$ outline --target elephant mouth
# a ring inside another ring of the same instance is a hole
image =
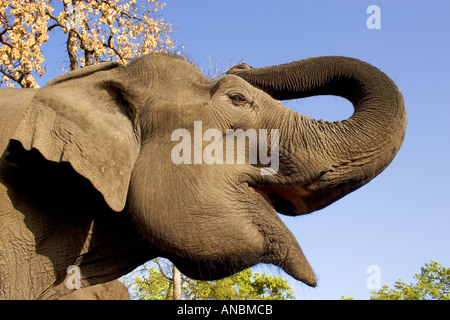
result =
[[[265,239],[265,243],[260,247],[253,247],[249,246],[242,248],[235,254],[224,256],[218,251],[218,256],[213,258],[206,258],[197,251],[192,254],[164,250],[161,255],[172,261],[179,269],[183,273],[191,278],[205,280],[217,280],[231,275],[259,263],[272,264],[277,266],[284,270],[287,274],[311,287],[316,287],[316,277],[309,263],[294,236],[280,219],[276,212],[286,215],[294,216],[299,214],[304,206],[301,195],[306,193],[303,188],[293,185],[253,185],[247,184],[247,188],[256,199],[266,208],[268,212],[262,212],[258,225],[259,230]],[[243,252],[248,252],[249,256],[242,260]],[[244,234],[244,238],[248,235]]]
[[[304,199],[311,193],[298,185],[283,185],[261,184],[249,185],[250,188],[262,196],[273,208],[278,213],[289,216],[295,216],[305,214],[311,211],[308,207],[307,203]]]
[[[352,185],[348,185],[344,183],[335,183],[337,184],[312,191],[300,185],[296,184],[249,184],[249,187],[264,198],[276,212],[288,216],[295,216],[307,214],[324,208],[351,192],[358,188],[358,186]]]

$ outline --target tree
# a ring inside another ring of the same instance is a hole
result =
[[[0,84],[5,84],[9,87],[13,87],[17,84],[24,88],[31,87],[39,87],[35,79],[35,75],[42,76],[45,72],[44,57],[40,48],[48,41],[50,32],[60,31],[67,35],[66,48],[70,71],[103,61],[117,60],[123,64],[138,56],[155,51],[167,51],[173,49],[174,45],[169,35],[172,30],[170,24],[156,18],[156,13],[166,5],[156,0],[113,0],[109,1],[97,0],[59,0],[55,1],[47,0],[0,0],[0,71],[2,75]]]
[[[253,271],[249,268],[232,276],[216,281],[202,281],[191,279],[183,275],[181,278],[182,286],[182,298],[188,300],[283,300],[294,299],[293,289],[288,285],[287,280],[281,277],[270,276],[265,273],[261,274]],[[138,276],[125,279],[125,283],[131,288],[132,298],[142,300],[157,300],[172,299],[173,295],[173,282],[172,269],[169,263],[161,259],[155,259],[153,264],[146,266],[138,272]]]
[[[371,300],[450,300],[450,268],[444,268],[440,263],[433,261],[429,263],[425,263],[424,267],[421,267],[421,273],[414,276],[417,281],[415,284],[412,283],[408,285],[400,279],[394,283],[393,288],[389,288],[387,285],[383,286],[380,290],[371,292]],[[341,300],[350,300],[354,298],[341,297]]]
[[[421,267],[421,273],[414,276],[418,283],[414,284],[406,284],[400,279],[394,283],[394,287],[390,288],[386,285],[382,287],[382,289],[377,292],[372,292],[371,300],[450,300],[450,268],[444,268],[440,263],[433,261],[430,263],[425,263],[425,267]]]

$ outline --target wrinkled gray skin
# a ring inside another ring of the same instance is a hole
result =
[[[1,89],[0,150],[0,297],[11,299],[53,299],[72,293],[65,285],[67,267],[74,264],[80,267],[83,287],[114,280],[150,259],[160,256],[170,258],[186,276],[202,279],[218,279],[259,263],[270,263],[280,267],[291,276],[311,286],[316,286],[316,278],[294,237],[276,214],[299,215],[321,209],[367,183],[389,165],[400,147],[406,129],[406,115],[402,96],[393,82],[375,67],[355,59],[340,57],[319,57],[278,66],[254,69],[244,64],[233,68],[219,80],[206,79],[188,62],[168,55],[154,54],[137,59],[125,66],[114,63],[105,63],[61,75],[39,90]],[[174,164],[171,160],[171,149],[180,142],[170,140],[175,129],[184,128],[193,133],[193,121],[202,121],[203,132],[211,128],[219,129],[225,137],[226,129],[279,129],[279,171],[273,175],[261,175],[261,164]],[[301,98],[313,95],[338,95],[352,101],[355,113],[343,122],[320,122],[289,110],[279,100]]]
[[[117,280],[114,280],[109,282],[95,285],[87,287],[82,289],[76,290],[69,294],[58,299],[60,300],[130,300],[130,299],[127,287],[121,282]]]

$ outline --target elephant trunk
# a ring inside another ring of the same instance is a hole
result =
[[[283,136],[283,126],[280,122],[280,143],[284,145],[288,153],[279,157],[287,157],[287,163],[296,163],[299,173],[290,177],[289,186],[276,186],[278,193],[302,194],[297,204],[293,200],[289,199],[297,209],[296,214],[307,213],[324,207],[362,186],[376,176],[388,166],[401,146],[406,128],[406,113],[402,96],[398,89],[391,79],[378,69],[360,60],[345,57],[329,56],[308,59],[272,67],[252,68],[245,65],[238,65],[229,71],[264,91],[274,98],[280,100],[294,99],[319,95],[336,95],[347,99],[354,105],[354,112],[351,117],[341,122],[327,122],[317,121],[288,110],[287,115],[294,118],[294,129],[285,131],[291,136]]]

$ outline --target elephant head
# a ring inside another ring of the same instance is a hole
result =
[[[315,276],[297,241],[275,212],[287,215],[301,215],[321,209],[367,183],[388,166],[400,148],[406,128],[406,115],[402,96],[394,83],[377,68],[356,59],[341,57],[319,57],[271,67],[253,68],[243,64],[235,67],[219,80],[206,79],[186,60],[164,54],[153,54],[139,58],[124,66],[114,63],[104,63],[57,77],[35,95],[12,139],[19,141],[26,150],[36,149],[48,160],[54,162],[68,162],[76,172],[90,181],[113,211],[126,212],[146,241],[162,255],[172,260],[182,272],[193,278],[214,279],[223,277],[259,263],[270,263],[280,267],[291,276],[311,286],[316,284]],[[281,100],[302,98],[315,95],[336,95],[346,98],[354,105],[355,113],[343,122],[320,122],[295,112],[282,105]]]

